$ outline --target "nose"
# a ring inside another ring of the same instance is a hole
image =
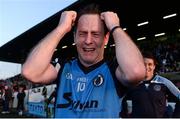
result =
[[[85,41],[86,44],[92,44],[92,38],[90,33],[88,33],[86,38]]]

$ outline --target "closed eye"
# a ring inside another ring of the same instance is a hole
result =
[[[87,33],[88,32],[79,32],[79,36],[85,36]]]
[[[93,32],[92,33],[93,37],[98,38],[99,38],[100,34],[101,33]]]

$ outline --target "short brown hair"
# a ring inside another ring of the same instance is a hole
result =
[[[148,51],[144,52],[142,52],[142,54],[144,58],[148,58],[153,59],[155,65],[157,65],[158,64],[155,56],[152,52]]]
[[[101,10],[99,5],[97,4],[91,3],[93,4],[90,4],[84,7],[78,11],[77,16],[74,27],[74,30],[76,33],[78,22],[81,16],[87,14],[96,14],[100,15],[102,11]],[[108,30],[103,20],[104,28],[104,32],[105,34],[109,31]]]

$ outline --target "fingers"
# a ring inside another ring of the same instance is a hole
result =
[[[77,14],[74,10],[73,13],[73,15],[72,16],[74,22],[77,16]]]
[[[103,14],[102,12],[100,16],[101,20],[104,20],[104,14],[106,13],[103,12]]]
[[[59,24],[59,26],[62,26],[60,27],[68,30],[66,31],[70,31],[72,27],[73,26],[76,19],[77,13],[74,11],[66,11],[62,12]]]
[[[74,11],[68,11],[71,12],[72,21],[72,25],[73,27],[77,16],[77,13]]]
[[[75,22],[75,21],[77,14],[75,11],[65,11],[63,12],[61,17],[65,17],[65,21],[66,20],[70,21]]]
[[[111,30],[114,26],[118,26],[119,24],[119,18],[117,14],[118,13],[110,12],[112,11],[108,11],[106,12],[102,12],[100,16],[100,17],[105,23],[108,29]]]
[[[108,12],[102,12],[101,15],[102,20],[103,19],[107,16],[109,16],[118,17],[117,13],[110,11],[106,11]]]

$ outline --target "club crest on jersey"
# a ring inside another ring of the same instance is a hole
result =
[[[104,81],[104,80],[103,76],[99,74],[98,76],[93,79],[93,82],[94,86],[98,87],[102,85]]]
[[[66,75],[66,79],[71,79],[72,81],[72,74],[70,73],[66,73],[65,77]]]
[[[153,87],[155,91],[160,91],[161,90],[161,86],[159,85],[154,85],[154,87]]]

